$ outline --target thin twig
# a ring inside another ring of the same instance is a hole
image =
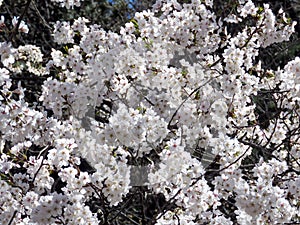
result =
[[[52,31],[52,29],[49,24],[48,24],[44,18],[41,14],[36,5],[35,1],[33,1],[33,6],[38,15],[42,21],[44,26],[45,26],[50,30]]]
[[[17,210],[15,210],[9,222],[8,221],[8,225],[11,225],[12,224],[15,217],[17,213]]]
[[[127,215],[122,212],[121,211],[121,215],[127,219],[131,222],[133,223],[131,224],[141,225],[135,221],[127,216]]]
[[[173,114],[169,122],[167,127],[169,128],[171,127],[171,123],[174,118],[177,114],[179,110],[188,99],[199,90],[203,87],[209,83],[214,79],[218,77],[217,75],[217,77],[213,77],[208,80],[192,91],[187,97],[187,98],[182,101],[182,102],[177,108]]]
[[[120,209],[113,217],[108,220],[110,222],[111,222],[117,218],[127,206],[130,202],[134,196],[133,194]]]

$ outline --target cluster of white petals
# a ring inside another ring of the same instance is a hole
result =
[[[175,0],[158,0],[151,10],[140,12],[117,33],[107,31],[81,17],[73,21],[57,21],[54,25],[53,36],[55,42],[62,48],[52,49],[50,61],[44,57],[38,46],[26,45],[15,48],[8,42],[0,43],[1,66],[0,77],[0,224],[102,224],[99,212],[119,206],[136,186],[132,172],[143,166],[147,170],[146,181],[141,184],[157,195],[161,194],[170,207],[165,206],[151,221],[157,224],[280,224],[299,221],[300,173],[300,118],[300,58],[297,57],[276,71],[263,69],[258,58],[260,50],[273,44],[289,40],[294,31],[295,23],[289,21],[281,10],[276,16],[267,4],[257,8],[252,1],[237,0],[237,14],[230,14],[225,19],[218,16],[212,11],[213,1],[192,0],[190,4],[180,4]],[[26,87],[20,83],[13,85],[13,77],[26,72],[44,79],[38,101],[33,105],[26,101]],[[80,5],[80,0],[51,0],[68,9]],[[87,202],[96,199],[104,206],[95,213]],[[231,35],[227,26],[242,23],[241,29]],[[202,156],[196,157],[199,152],[209,153],[211,158],[208,164]],[[22,21],[19,27],[25,33],[29,32],[27,25]],[[224,205],[233,204],[233,216]],[[91,169],[83,169],[85,160]],[[269,98],[267,104],[262,98]],[[147,162],[139,166],[140,161]],[[261,122],[264,115],[266,122]]]
[[[53,2],[57,4],[59,4],[60,7],[64,7],[68,9],[72,8],[73,10],[74,6],[79,7],[81,3],[80,2],[84,0],[50,0]]]

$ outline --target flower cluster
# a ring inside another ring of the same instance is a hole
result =
[[[223,18],[213,11],[213,1],[192,0],[190,4],[181,4],[174,0],[158,0],[151,10],[140,12],[117,33],[105,30],[81,17],[73,21],[58,21],[54,24],[53,37],[59,49],[52,48],[51,59],[44,57],[39,46],[27,45],[15,47],[9,42],[0,43],[1,64],[0,79],[0,224],[112,224],[121,215],[132,223],[138,211],[143,208],[142,216],[137,221],[152,224],[272,224],[299,222],[300,170],[299,126],[300,58],[296,58],[277,70],[263,69],[259,60],[260,50],[275,43],[287,41],[294,31],[295,23],[290,21],[281,9],[275,15],[267,4],[257,8],[251,0],[239,0],[235,11]],[[30,74],[38,79],[43,79],[42,87],[36,102],[29,102],[27,88],[22,82],[15,82],[16,74]],[[157,203],[156,208],[149,218],[144,205],[150,195],[161,196],[162,206]],[[148,173],[143,182],[135,182],[132,173],[143,167]],[[80,5],[80,1],[53,1],[68,9]],[[30,32],[25,23],[15,18],[13,22],[24,33]],[[241,24],[233,33],[230,28],[233,24]],[[4,20],[1,16],[0,27],[5,26]],[[129,210],[135,203],[137,208]]]
[[[80,2],[84,0],[50,0],[53,2],[58,4],[62,7],[64,7],[68,9],[72,8],[73,10],[74,6],[78,7],[80,6]]]

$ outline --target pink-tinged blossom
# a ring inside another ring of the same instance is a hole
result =
[[[124,25],[119,33],[104,30],[100,25],[92,24],[85,18],[79,18],[72,21],[57,21],[54,25],[53,38],[63,49],[51,49],[51,60],[43,56],[40,48],[32,45],[14,46],[7,42],[0,43],[1,62],[5,68],[0,69],[0,174],[0,224],[8,224],[15,212],[15,224],[100,224],[99,215],[118,207],[122,208],[138,185],[147,186],[147,196],[156,194],[173,204],[165,213],[156,215],[156,224],[267,224],[286,223],[297,220],[299,204],[299,106],[299,58],[297,57],[278,70],[264,69],[258,57],[260,49],[289,39],[294,30],[295,24],[289,21],[281,10],[276,16],[267,4],[258,9],[251,1],[237,0],[237,10],[224,19],[214,13],[211,0],[201,1],[193,0],[191,4],[180,4],[175,0],[162,0],[156,2],[153,9],[137,13],[132,21]],[[44,79],[37,102],[27,102],[30,90],[14,82],[15,76],[27,72]],[[134,180],[141,161],[147,173],[143,182]],[[61,7],[71,8],[79,6],[81,1],[57,0]],[[248,24],[233,32],[225,24],[241,22]],[[97,215],[89,203],[95,200],[101,205]],[[226,203],[234,204],[234,209],[227,209],[236,216],[228,216]],[[264,94],[269,101],[261,104],[259,97]],[[26,33],[26,25],[22,20],[19,27]],[[267,125],[262,125],[261,116],[266,116]],[[18,19],[14,17],[13,26],[18,24]],[[86,170],[84,162],[90,166]],[[2,27],[5,20],[1,18]]]
[[[14,17],[12,21],[12,24],[15,28],[18,24],[18,30],[23,33],[28,33],[29,31],[29,29],[25,22],[24,22],[22,19],[20,23],[19,21],[19,17]]]

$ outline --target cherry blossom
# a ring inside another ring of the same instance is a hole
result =
[[[1,64],[0,73],[0,224],[108,224],[127,208],[132,198],[137,203],[137,196],[147,189],[147,195],[162,196],[164,203],[148,221],[153,224],[269,224],[299,222],[299,148],[299,56],[276,70],[262,68],[259,58],[260,50],[273,44],[288,41],[294,31],[295,23],[289,20],[281,9],[276,15],[267,3],[258,8],[252,1],[237,1],[237,10],[223,18],[213,11],[213,1],[202,1],[192,0],[190,4],[181,4],[174,0],[158,0],[151,9],[136,13],[134,18],[116,33],[102,29],[100,25],[90,23],[86,18],[80,17],[72,21],[58,21],[53,24],[53,38],[59,48],[53,47],[48,58],[43,55],[39,46],[29,45],[14,46],[9,42],[0,43]],[[36,103],[28,102],[26,85],[14,81],[15,75],[28,74],[44,79]],[[67,9],[80,6],[80,1],[52,1]],[[26,24],[15,17],[12,24],[25,33],[30,32]],[[141,182],[135,172],[141,168],[146,171]],[[233,32],[228,31],[231,24],[245,24]],[[1,17],[0,27],[5,25],[4,17]]]

